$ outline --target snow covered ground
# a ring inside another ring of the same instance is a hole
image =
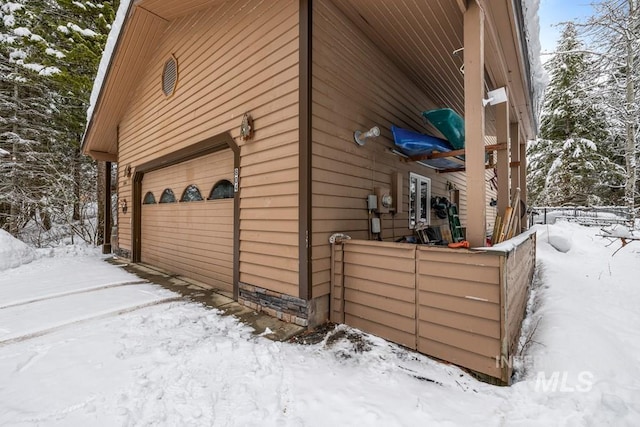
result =
[[[112,426],[118,425],[323,426],[503,425],[524,426],[640,425],[640,242],[633,242],[611,257],[621,243],[597,237],[599,230],[566,223],[538,227],[538,259],[541,266],[526,328],[528,345],[522,357],[514,361],[519,368],[517,381],[512,387],[497,387],[478,382],[463,371],[342,326],[322,343],[313,345],[278,343],[253,335],[250,329],[231,317],[223,317],[214,310],[176,298],[174,293],[143,281],[102,260],[97,252],[82,250],[56,250],[34,254],[4,236],[0,243],[0,257],[13,260],[0,269],[0,425],[23,426],[31,425]]]

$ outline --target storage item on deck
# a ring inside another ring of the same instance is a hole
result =
[[[410,157],[431,154],[435,152],[447,152],[452,151],[451,145],[445,140],[432,136],[397,127],[392,124],[391,129],[393,134],[395,145],[405,154]],[[440,158],[420,160],[422,163],[437,169],[456,169],[463,166],[463,161],[459,157],[451,158]]]
[[[464,119],[453,110],[449,108],[444,108],[422,112],[423,117],[436,127],[445,137],[454,149],[460,149],[464,148],[465,142],[465,132]]]

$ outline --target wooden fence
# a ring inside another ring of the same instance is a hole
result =
[[[488,376],[503,384],[509,384],[511,375],[511,358],[516,350],[535,262],[535,233],[519,236],[496,247],[485,250],[465,250],[397,243],[350,240],[334,244],[332,258],[331,321],[344,323],[418,351]]]

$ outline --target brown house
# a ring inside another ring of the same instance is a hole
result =
[[[484,247],[496,216],[509,205],[513,188],[521,188],[521,198],[526,201],[524,143],[535,136],[534,108],[520,2],[509,0],[382,1],[378,0],[136,0],[129,7],[84,138],[83,151],[98,160],[118,164],[118,217],[113,252],[132,261],[151,264],[228,292],[243,304],[299,324],[312,326],[331,318],[378,334],[412,348],[509,382],[510,366],[496,364],[495,358],[512,356],[536,253],[529,237],[495,250],[458,250],[394,242],[412,233],[420,217],[435,226],[447,223],[431,209],[430,198],[441,196],[457,204],[460,220],[473,247]],[[458,169],[437,170],[408,158],[394,147],[391,125],[439,136],[437,129],[424,124],[421,111],[449,107],[465,118],[465,158]],[[483,106],[488,91],[505,87],[507,102]],[[353,132],[378,127],[382,134],[356,145]],[[329,236],[343,232],[352,238],[331,244]],[[392,197],[387,206],[381,204],[385,193]],[[368,206],[368,195],[377,196]]]

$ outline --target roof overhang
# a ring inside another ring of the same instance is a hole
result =
[[[127,9],[122,27],[114,29],[117,34],[111,34],[117,40],[108,60],[108,65],[104,76],[96,81],[99,91],[83,138],[82,151],[97,160],[117,161],[118,149],[118,125],[122,119],[135,93],[136,86],[164,32],[172,20],[222,2],[207,0],[134,0],[124,5]]]
[[[448,107],[464,113],[464,78],[460,68],[463,63],[463,14],[467,4],[466,0],[423,1],[399,0],[392,2],[380,0],[334,0],[336,5],[426,94],[433,100],[437,107]],[[131,3],[109,62],[83,141],[83,152],[99,160],[116,161],[118,152],[118,127],[134,95],[137,83],[165,30],[174,19],[223,2],[224,0],[138,0]],[[485,64],[487,89],[508,86],[512,120],[518,120],[524,138],[531,139],[537,133],[526,39],[524,35],[520,0],[476,0],[485,13]],[[492,112],[487,110],[487,134],[495,135]]]

